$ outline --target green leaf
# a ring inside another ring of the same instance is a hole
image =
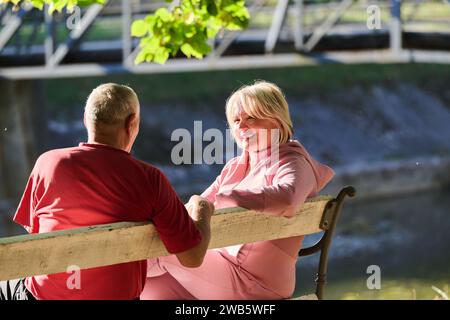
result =
[[[214,38],[217,34],[220,29],[210,28],[208,28],[207,31],[207,37],[210,38]]]
[[[195,21],[195,16],[194,12],[191,11],[191,12],[184,13],[183,18],[184,18],[184,22],[186,25],[190,25],[194,23]]]
[[[74,9],[77,4],[77,0],[68,0],[67,7],[68,14],[69,13],[73,13]]]
[[[207,11],[210,15],[215,16],[218,14],[218,10],[217,5],[216,6],[215,0],[206,0],[207,4]]]
[[[186,57],[191,58],[192,54],[193,56],[193,51],[194,51],[192,47],[189,43],[186,43],[182,45],[181,48],[180,48],[183,53]]]
[[[56,0],[54,3],[55,10],[59,12],[61,12],[63,8],[67,6],[68,2],[68,0]]]
[[[208,20],[207,29],[207,37],[210,38],[214,38],[218,32],[222,29],[222,25],[221,20],[215,17],[213,17]]]
[[[152,28],[155,23],[156,19],[157,18],[153,15],[147,15],[144,20],[146,22],[149,24],[150,28]]]
[[[194,48],[191,44],[187,43],[186,43],[181,46],[181,50],[189,59],[192,55],[193,56],[198,59],[202,59],[203,58],[203,54],[194,49]]]
[[[190,38],[194,36],[196,34],[197,30],[194,25],[187,25],[186,27],[185,25],[184,31],[183,29],[184,33],[184,34],[186,38]]]
[[[89,6],[93,4],[101,4],[101,5],[105,4],[105,0],[74,0],[76,1],[78,6],[81,7],[85,7]],[[51,1],[53,0],[48,0]]]
[[[207,38],[201,34],[196,34],[196,35],[192,40],[191,45],[194,51],[198,53],[202,56],[207,54],[211,51],[211,47],[207,44]],[[197,56],[193,54],[196,58]]]
[[[145,61],[146,61],[147,53],[141,50],[137,56],[136,57],[134,62],[136,66],[137,65]]]
[[[146,46],[143,48],[146,50],[150,53],[153,54],[161,47],[160,40],[159,38],[155,37],[149,37],[150,39]]]
[[[170,44],[172,38],[170,34],[163,36],[161,40],[162,44]]]
[[[44,6],[44,0],[31,0],[32,5],[36,8],[40,10],[42,10]]]
[[[48,12],[49,14],[53,14],[54,11],[61,12],[63,8],[67,5],[68,0],[48,0],[45,2],[49,3],[49,7]]]
[[[137,37],[142,37],[148,33],[149,31],[149,26],[148,22],[145,21],[141,19],[142,20],[137,20],[132,23],[131,28],[131,35]]]
[[[156,9],[155,16],[160,18],[163,22],[168,22],[172,20],[172,14],[166,9],[168,8],[161,8],[157,10]]]
[[[140,47],[148,52],[153,52],[160,46],[158,38],[152,36],[148,36],[143,38],[142,38],[140,42]]]
[[[171,38],[171,43],[174,45],[181,45],[184,43],[185,39],[184,34],[178,30],[174,29],[173,28],[170,32]]]
[[[167,60],[169,57],[169,51],[167,48],[161,47],[156,52],[153,58],[153,61],[156,63],[160,64],[164,64]]]

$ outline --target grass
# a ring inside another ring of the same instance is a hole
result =
[[[373,256],[363,263],[364,267],[359,265],[360,261],[347,262],[345,265],[330,264],[328,272],[328,282],[325,288],[324,300],[420,300],[447,299],[450,294],[449,290],[450,286],[450,275],[448,267],[448,261],[428,260],[408,259],[407,256],[402,256],[400,264],[393,266],[389,266],[383,263],[381,266],[380,282],[379,280],[380,288],[368,289],[368,283],[373,284],[370,272],[366,274],[366,269],[365,264],[371,264],[367,261],[375,261]],[[299,281],[297,285],[295,296],[301,296],[315,291],[315,283],[312,281],[311,272],[315,270],[302,267],[299,276]]]
[[[408,279],[404,280],[392,279],[383,279],[380,290],[376,289],[370,290],[365,286],[365,279],[360,280],[344,281],[334,285],[329,285],[326,290],[325,299],[348,300],[422,300],[445,299],[445,297],[437,292],[436,288],[448,296],[450,283],[448,279],[429,280],[419,279]]]

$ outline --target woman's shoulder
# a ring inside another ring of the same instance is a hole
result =
[[[241,159],[241,156],[237,156],[235,157],[234,157],[228,160],[225,164],[223,168],[223,170],[228,169],[237,165],[237,163],[238,165]]]
[[[278,153],[280,160],[280,161],[284,162],[297,161],[304,161],[311,157],[310,156],[308,152],[302,144],[297,140],[290,140],[289,142],[284,144],[279,147],[279,151]]]

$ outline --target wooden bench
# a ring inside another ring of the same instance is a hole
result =
[[[140,260],[169,254],[162,243],[154,226],[148,222],[122,222],[113,224],[101,225],[37,234],[0,238],[0,281],[35,275],[65,272],[69,266],[75,265],[82,269]],[[216,248],[245,243],[283,238],[324,232],[320,241],[310,247],[301,249],[299,256],[306,256],[321,251],[317,277],[316,298],[322,299],[324,287],[326,282],[327,260],[333,233],[346,195],[354,197],[355,189],[349,186],[342,189],[336,198],[329,196],[319,196],[307,200],[301,207],[293,218],[275,217],[240,208],[217,209],[211,220],[211,230],[212,236],[209,248]]]

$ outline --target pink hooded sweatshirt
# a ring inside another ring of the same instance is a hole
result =
[[[180,264],[175,256],[171,256],[149,260],[146,285],[140,299],[280,299],[290,297],[295,289],[295,266],[304,236],[237,245],[208,251],[202,265],[197,268],[185,268]],[[303,146],[297,141],[292,140],[279,146],[279,152],[269,152],[265,150],[250,154],[246,151],[240,156],[230,160],[215,181],[202,195],[215,204],[216,209],[239,206],[272,215],[291,217],[307,198],[316,196],[321,189],[331,180],[334,174],[332,169],[312,158]],[[250,157],[254,165],[248,170]]]

